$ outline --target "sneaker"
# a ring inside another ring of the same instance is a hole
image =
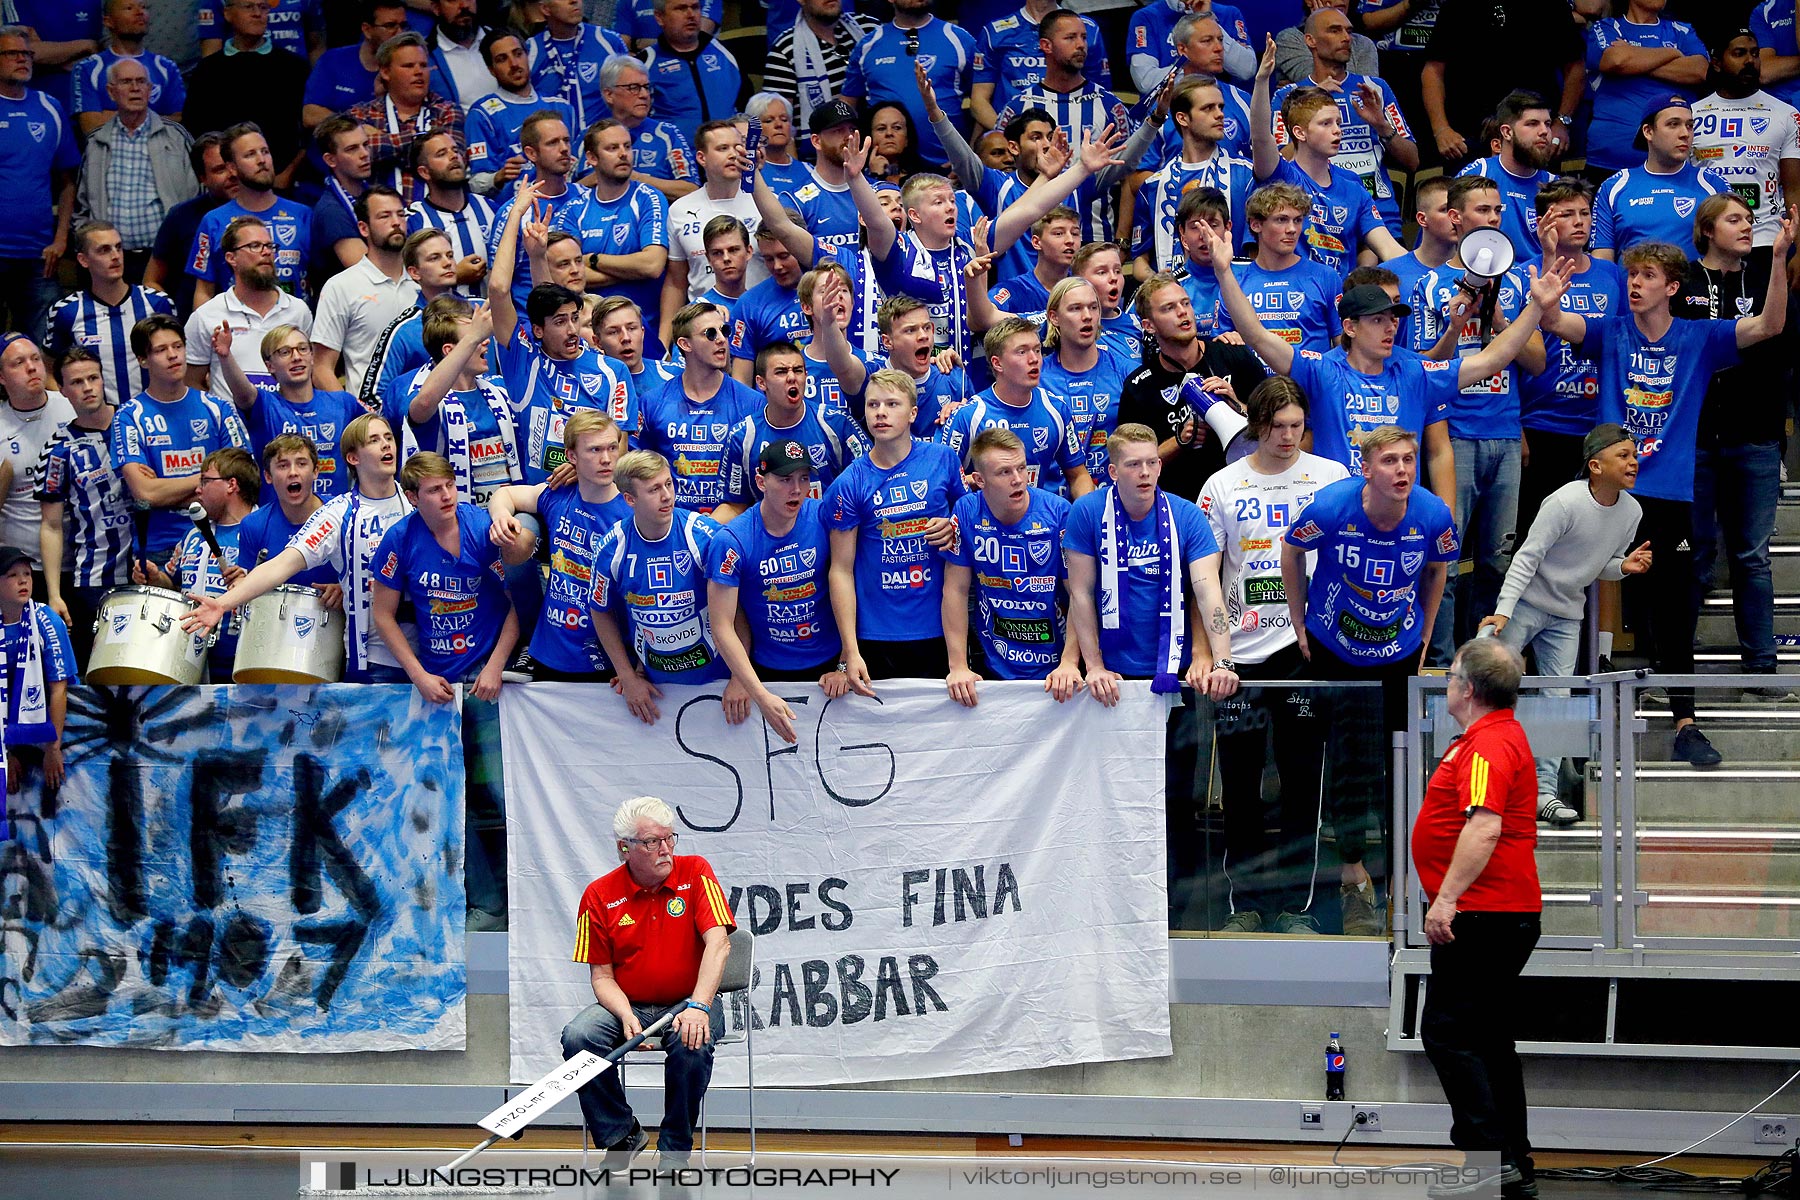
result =
[[[528,650],[521,649],[507,665],[502,673],[503,682],[528,683],[534,680],[532,670],[533,662]]]
[[[648,1145],[649,1140],[648,1135],[639,1122],[634,1119],[628,1132],[605,1149],[604,1164],[610,1170],[622,1170],[629,1166],[632,1159]]]
[[[1387,932],[1384,912],[1376,906],[1376,893],[1372,882],[1365,882],[1359,885],[1343,885],[1341,889],[1342,928],[1345,935],[1354,936],[1384,936]]]
[[[1697,725],[1690,724],[1680,729],[1674,741],[1673,758],[1678,761],[1684,761],[1695,767],[1710,767],[1719,765],[1722,761],[1722,756]]]
[[[1543,795],[1538,798],[1537,820],[1558,827],[1567,827],[1576,824],[1580,818],[1579,812],[1553,795]]]
[[[1272,929],[1276,934],[1307,936],[1320,936],[1321,932],[1315,920],[1307,913],[1282,912],[1273,923]]]
[[[1796,699],[1796,694],[1789,688],[1777,685],[1745,688],[1743,694],[1746,699],[1757,700],[1764,700],[1779,703]]]
[[[1640,702],[1666,706],[1668,702],[1668,693],[1665,687],[1653,686],[1641,690],[1638,694]]]
[[[1238,910],[1217,931],[1223,933],[1246,934],[1260,932],[1262,925],[1260,914],[1254,910]]]
[[[687,1170],[691,1167],[691,1151],[670,1151],[664,1152],[659,1150],[657,1158],[657,1169],[666,1172],[675,1172]]]
[[[1485,1171],[1475,1178],[1462,1178],[1465,1170],[1456,1168],[1454,1178],[1429,1186],[1426,1195],[1432,1200],[1459,1200],[1466,1197],[1493,1197],[1497,1191],[1503,1197],[1523,1195],[1524,1179],[1518,1168],[1506,1163],[1497,1175]]]

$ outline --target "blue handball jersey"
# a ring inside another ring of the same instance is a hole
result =
[[[830,247],[857,247],[861,237],[860,220],[846,184],[842,189],[827,186],[802,165],[809,177],[785,197],[787,203],[801,214],[804,227],[819,241]]]
[[[490,540],[492,521],[486,511],[465,503],[457,506],[460,546],[456,557],[446,553],[416,510],[385,532],[374,556],[378,582],[400,593],[414,608],[418,636],[417,657],[424,670],[454,683],[472,678],[495,647],[510,607],[504,583],[505,567],[498,548]]]
[[[1769,49],[1777,56],[1790,57],[1800,56],[1800,41],[1796,40],[1795,7],[1784,0],[1760,0],[1750,12],[1748,26],[1756,37],[1759,47]],[[1791,105],[1800,106],[1800,75],[1765,87],[1768,93]]]
[[[146,467],[159,479],[191,478],[200,475],[202,462],[211,452],[233,446],[248,450],[249,436],[235,410],[226,402],[190,387],[181,399],[171,402],[157,401],[145,391],[120,407],[111,429],[111,458],[121,474],[131,463]],[[193,527],[182,508],[156,508],[150,512],[145,551],[155,560],[174,547]]]
[[[620,196],[610,201],[601,199],[596,191],[590,191],[584,201],[560,210],[555,227],[574,233],[580,240],[583,254],[629,255],[643,250],[670,245],[666,202],[660,192],[646,184],[631,179]],[[592,288],[590,294],[620,296],[634,301],[642,313],[658,313],[663,279],[659,276],[649,279],[633,280]],[[646,323],[645,354],[658,358],[663,351],[653,323]]]
[[[247,571],[280,554],[306,523],[305,517],[298,523],[290,522],[284,514],[279,503],[272,500],[261,504],[238,525],[238,560]],[[316,587],[339,582],[339,575],[329,564],[324,564],[301,571],[287,580],[293,586]]]
[[[737,590],[740,610],[744,613],[751,631],[750,653],[754,664],[773,671],[794,671],[834,664],[841,657],[842,645],[830,601],[828,579],[830,547],[820,499],[804,500],[792,529],[779,539],[770,534],[759,506],[737,516],[713,541],[707,557],[708,580]]]
[[[272,389],[258,388],[256,402],[244,418],[253,457],[261,464],[264,447],[276,437],[291,433],[305,436],[314,443],[320,460],[313,490],[323,500],[351,490],[350,469],[340,456],[340,440],[347,425],[367,410],[348,392],[315,389],[308,404],[294,405]],[[266,505],[274,500],[272,489],[265,483],[261,500]]]
[[[1059,601],[1059,586],[1066,577],[1061,536],[1070,505],[1067,499],[1032,487],[1025,514],[1011,526],[1002,522],[979,491],[961,497],[952,512],[958,526],[958,539],[946,560],[971,570],[971,593],[976,599],[979,634],[990,672],[1001,679],[1045,679],[1060,661],[1066,628]]]
[[[81,153],[72,124],[60,101],[44,92],[28,88],[19,100],[0,96],[0,175],[6,182],[8,220],[0,223],[0,258],[38,258],[55,233],[56,203],[51,187],[55,172],[77,170],[81,164]]]
[[[1154,507],[1139,520],[1126,520],[1123,533],[1127,583],[1123,590],[1119,626],[1115,629],[1099,628],[1099,649],[1106,668],[1131,677],[1151,677],[1163,669],[1156,656],[1161,634],[1159,614],[1167,585],[1161,573],[1161,554],[1158,544],[1156,511]],[[1100,587],[1104,510],[1112,501],[1113,489],[1110,484],[1075,501],[1065,521],[1064,547],[1067,551],[1095,558],[1096,588]],[[1178,537],[1181,555],[1178,571],[1221,551],[1207,521],[1196,504],[1160,490],[1157,495],[1168,500],[1173,528]],[[1182,670],[1192,657],[1184,635]]]
[[[223,566],[244,565],[240,553],[240,539],[244,525],[241,521],[234,524],[215,523],[213,527],[214,536],[219,545],[222,558],[216,556],[191,521],[165,567],[181,592],[221,596],[227,589],[223,572]],[[231,663],[246,614],[242,608],[233,613],[220,625],[218,637],[209,650],[208,657],[213,664]]]
[[[732,312],[731,335],[731,354],[735,358],[753,361],[763,347],[778,341],[788,341],[804,346],[811,338],[810,326],[794,289],[785,287],[773,276],[750,288],[739,298]]]
[[[708,516],[677,507],[670,530],[659,540],[645,539],[632,518],[621,520],[607,533],[594,557],[591,607],[612,616],[652,682],[702,684],[726,678],[730,672],[714,645],[706,602],[706,554],[721,527]]]
[[[1521,411],[1524,428],[1582,436],[1598,422],[1599,376],[1593,360],[1584,346],[1573,346],[1548,331],[1541,332],[1546,350],[1546,369],[1541,375],[1524,375],[1521,387]],[[1562,309],[1592,320],[1624,311],[1623,273],[1614,262],[1591,258],[1588,270],[1574,276],[1561,302]]]
[[[533,36],[527,46],[533,87],[542,97],[561,99],[575,113],[576,125],[571,126],[571,135],[577,138],[591,123],[611,115],[600,85],[600,69],[608,57],[630,53],[626,40],[614,31],[583,23],[576,37],[565,41],[552,38],[547,28]]]
[[[1427,562],[1455,563],[1460,553],[1456,528],[1448,507],[1432,493],[1414,486],[1403,518],[1391,531],[1381,531],[1368,519],[1361,501],[1365,480],[1353,476],[1319,489],[1299,524],[1288,531],[1285,542],[1318,555],[1307,589],[1306,626],[1309,638],[1319,639],[1334,655],[1355,665],[1376,666],[1401,660],[1421,649],[1424,616],[1419,587]]]
[[[1694,55],[1707,58],[1707,49],[1689,24],[1663,19],[1651,24],[1636,24],[1619,17],[1595,19],[1587,29],[1585,56],[1586,80],[1593,107],[1586,140],[1588,167],[1616,170],[1642,162],[1642,152],[1632,148],[1644,109],[1657,98],[1679,93],[1691,101],[1699,95],[1694,88],[1671,85],[1647,73],[1634,76],[1608,76],[1599,71],[1599,63],[1607,48],[1617,43],[1646,48],[1673,48],[1683,57]]]
[[[275,246],[275,272],[278,285],[298,298],[307,299],[306,279],[312,236],[313,209],[278,196],[270,208],[256,213],[245,209],[235,199],[227,201],[202,217],[194,238],[186,271],[197,279],[210,281],[221,291],[232,285],[233,279],[223,248],[223,235],[230,222],[240,216],[254,216],[265,223]]]
[[[612,668],[593,631],[589,606],[595,552],[613,526],[632,517],[629,502],[618,493],[609,501],[594,503],[583,500],[577,484],[540,491],[536,507],[544,530],[543,541],[548,548],[549,571],[541,616],[535,626],[529,648],[532,659],[554,670],[567,673],[599,673]]]
[[[708,400],[699,403],[686,396],[681,375],[676,377],[643,402],[643,425],[638,445],[656,451],[669,460],[674,477],[677,506],[705,513],[726,500],[722,465],[723,450],[732,428],[764,407],[764,397],[729,376],[721,376],[719,388]]]
[[[1548,171],[1540,170],[1526,176],[1513,175],[1497,155],[1471,162],[1458,174],[1462,176],[1479,176],[1493,180],[1498,186],[1503,198],[1501,228],[1512,243],[1520,259],[1540,257],[1541,249],[1537,235],[1536,197],[1539,190],[1553,179]]]
[[[1314,438],[1312,453],[1342,463],[1355,477],[1362,469],[1360,442],[1366,434],[1385,425],[1397,425],[1422,437],[1427,426],[1446,419],[1457,394],[1458,363],[1429,361],[1397,352],[1387,360],[1380,375],[1369,376],[1351,367],[1341,348],[1322,355],[1308,350],[1295,353],[1290,375],[1310,396],[1309,422]]]
[[[73,583],[80,587],[108,587],[128,583],[133,553],[132,501],[112,455],[109,430],[89,429],[73,422],[56,431],[44,448],[34,479],[36,500],[63,503],[72,528],[67,547],[72,557]]]
[[[1252,164],[1221,147],[1206,161],[1191,164],[1178,156],[1168,161],[1140,185],[1134,207],[1130,244],[1133,256],[1148,255],[1155,271],[1171,271],[1185,257],[1174,221],[1181,199],[1189,190],[1199,187],[1214,187],[1228,198],[1232,237],[1240,243],[1249,235],[1245,207],[1255,185]]]
[[[1019,94],[1041,83],[1046,67],[1045,57],[1040,46],[1039,27],[1022,8],[996,19],[980,29],[973,66],[973,83],[995,85],[991,103],[996,113],[1010,105]],[[1087,36],[1088,56],[1083,75],[1104,87],[1111,88],[1112,78],[1104,38],[1092,18],[1083,15],[1082,20]]]
[[[35,641],[42,684],[78,682],[76,660],[65,623],[46,603],[31,603],[17,622],[0,624],[0,645],[7,656],[7,678],[0,686],[4,692],[5,714],[4,737],[6,746],[39,745],[60,741],[61,733],[49,716],[47,695],[26,682],[27,662]]]
[[[1637,443],[1640,469],[1635,494],[1672,501],[1693,500],[1694,454],[1700,412],[1712,377],[1718,370],[1739,362],[1735,321],[1674,319],[1663,337],[1653,340],[1644,335],[1629,311],[1604,318],[1588,320],[1582,350],[1591,355],[1599,371],[1599,420],[1622,424]]]
[[[550,111],[561,116],[573,136],[579,137],[581,128],[570,105],[558,96],[539,96],[534,88],[527,97],[519,97],[504,91],[496,91],[468,107],[465,125],[468,148],[468,169],[471,174],[498,173],[511,157],[524,157],[520,134],[526,120],[537,112]]]
[[[1289,268],[1270,270],[1253,261],[1233,263],[1232,270],[1265,329],[1297,348],[1322,353],[1332,348],[1333,340],[1341,334],[1341,322],[1335,305],[1341,292],[1341,277],[1316,261],[1301,257]],[[1220,305],[1216,326],[1221,332],[1235,329],[1227,311]]]
[[[1732,193],[1728,181],[1712,169],[1688,163],[1670,174],[1653,173],[1641,165],[1622,170],[1603,182],[1594,200],[1591,249],[1622,251],[1646,241],[1668,242],[1689,253],[1693,242],[1694,215],[1700,203],[1711,196]]]
[[[1099,345],[1096,365],[1079,373],[1064,367],[1057,352],[1046,353],[1039,384],[1050,396],[1061,398],[1067,407],[1084,450],[1087,468],[1091,477],[1097,483],[1105,480],[1108,460],[1107,442],[1116,425],[1118,405],[1126,376],[1136,369],[1136,364],[1127,364],[1115,351]]]
[[[1341,141],[1332,165],[1345,169],[1358,177],[1391,231],[1398,237],[1401,229],[1399,199],[1388,175],[1383,143],[1352,101],[1363,83],[1371,85],[1380,93],[1383,112],[1397,136],[1411,140],[1413,135],[1394,94],[1385,80],[1349,72],[1334,97],[1340,114]],[[1300,83],[1290,83],[1277,90],[1271,98],[1275,138],[1278,146],[1285,146],[1289,134],[1281,115],[1282,104]],[[1314,87],[1311,78],[1300,82]]]
[[[526,483],[541,483],[566,460],[563,431],[569,417],[580,408],[592,408],[606,414],[628,432],[640,428],[640,405],[629,371],[621,361],[584,348],[573,360],[557,360],[546,355],[531,334],[529,324],[522,320],[511,338],[500,345],[497,365],[524,441],[521,457]]]
[[[99,53],[80,60],[70,70],[72,85],[71,113],[109,113],[118,110],[107,89],[107,73],[116,63],[129,59],[143,65],[150,80],[150,108],[158,114],[167,117],[182,110],[186,102],[186,91],[179,67],[174,61],[159,54],[146,52],[137,56],[123,55],[106,46]]]
[[[648,117],[630,130],[633,139],[634,169],[640,173],[662,179],[684,180],[698,184],[702,183],[693,149],[687,137],[679,127],[670,122]]]
[[[270,0],[266,34],[277,49],[289,51],[305,59],[310,54],[306,36],[310,32],[324,32],[325,22],[320,0]],[[198,36],[202,39],[230,39],[232,32],[224,17],[225,0],[202,0],[198,7]]]
[[[870,455],[857,460],[829,489],[825,498],[826,521],[833,530],[856,530],[855,585],[857,600],[857,638],[881,641],[912,641],[941,635],[942,572],[938,552],[925,541],[924,532],[931,519],[948,517],[955,502],[967,492],[956,454],[945,445],[915,439],[906,457],[891,468],[880,467]]]
[[[1029,484],[1052,491],[1063,490],[1069,472],[1086,466],[1086,448],[1082,432],[1063,399],[1038,386],[1023,407],[1001,400],[991,388],[981,392],[954,413],[939,432],[939,440],[952,449],[966,468],[972,467],[971,454],[974,440],[987,429],[1005,428],[1019,436],[1025,448]]]
[[[919,30],[901,30],[889,21],[860,41],[850,53],[842,94],[860,99],[860,111],[869,112],[879,103],[893,101],[907,108],[918,137],[918,148],[926,162],[939,163],[946,161],[945,151],[926,117],[915,76],[915,63],[924,66],[937,97],[954,99],[968,94],[976,48],[976,38],[964,28],[932,16]],[[955,129],[967,137],[970,119],[958,101],[944,108]]]
[[[797,423],[781,429],[774,425],[763,408],[732,428],[721,451],[726,502],[741,505],[754,504],[763,494],[756,477],[761,451],[774,440],[791,438],[806,447],[812,465],[810,497],[820,499],[833,481],[856,459],[867,453],[867,444],[858,426],[843,412],[823,413],[808,403]]]
[[[1520,436],[1520,372],[1510,363],[1491,376],[1476,380],[1459,391],[1449,406],[1449,431],[1452,438],[1465,440],[1494,439],[1514,440]],[[1413,343],[1411,348],[1423,355],[1445,334],[1445,314],[1455,299],[1464,270],[1446,265],[1427,272],[1415,283],[1412,319]],[[1494,311],[1508,322],[1516,320],[1529,297],[1525,277],[1515,269],[1499,278]],[[1480,320],[1467,320],[1456,337],[1456,361],[1476,355],[1484,348]]]
[[[1301,239],[1307,257],[1331,269],[1341,281],[1355,266],[1358,251],[1364,239],[1373,229],[1385,227],[1373,199],[1356,175],[1335,165],[1331,165],[1331,183],[1323,187],[1291,160],[1282,159],[1267,182],[1290,183],[1303,189],[1313,201]]]

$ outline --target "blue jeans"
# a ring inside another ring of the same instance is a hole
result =
[[[1481,619],[1493,612],[1506,571],[1517,519],[1521,474],[1520,442],[1516,439],[1453,440],[1458,524],[1465,556],[1473,560],[1473,575],[1452,578],[1457,595],[1453,635],[1458,643],[1474,636]],[[1443,625],[1446,616],[1441,610],[1438,620]]]
[[[1501,642],[1522,654],[1528,646],[1535,650],[1538,675],[1545,676],[1571,676],[1578,673],[1578,655],[1583,621],[1579,619],[1563,618],[1540,610],[1521,599],[1516,603],[1512,617],[1498,636]],[[1539,797],[1558,796],[1559,761],[1540,757],[1536,762]],[[1569,689],[1546,688],[1545,695],[1569,696]]]
[[[711,1078],[715,1045],[724,1032],[724,1004],[715,996],[711,1018],[712,1038],[698,1050],[690,1050],[665,1027],[663,1044],[666,1050],[664,1115],[657,1144],[658,1152],[687,1152],[693,1149],[693,1130],[698,1120],[701,1102]],[[606,1071],[577,1092],[585,1121],[596,1145],[603,1149],[618,1141],[631,1129],[633,1119],[618,1069]],[[619,1020],[597,1002],[579,1013],[564,1029],[560,1038],[564,1059],[586,1051],[605,1055],[624,1041]],[[632,1009],[641,1024],[647,1025],[667,1007],[632,1003]]]
[[[1696,448],[1693,517],[1696,605],[1706,594],[1722,536],[1726,553],[1742,667],[1746,673],[1772,673],[1778,668],[1774,640],[1774,602],[1770,550],[1780,489],[1780,446],[1776,442]]]

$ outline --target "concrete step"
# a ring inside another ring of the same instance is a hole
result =
[[[1792,704],[1797,724],[1784,727],[1777,721],[1765,720],[1759,723],[1715,721],[1702,721],[1709,739],[1729,763],[1766,762],[1800,766],[1800,704]],[[1665,763],[1672,762],[1673,731],[1671,722],[1662,721],[1637,738],[1637,754],[1640,761]]]
[[[1777,508],[1775,537],[1780,538],[1800,538],[1800,503],[1789,500],[1779,504]]]
[[[1800,788],[1800,767],[1790,763],[1729,762],[1712,769],[1698,769],[1679,763],[1639,763],[1634,782],[1637,818],[1641,826],[1693,826],[1753,829],[1769,829],[1794,815],[1793,797]],[[1597,812],[1597,785],[1590,781],[1583,811]]]
[[[1727,597],[1721,597],[1723,604],[1702,606],[1697,623],[1696,645],[1703,648],[1734,650],[1737,645],[1737,630],[1732,608]],[[1793,639],[1792,644],[1800,646],[1800,606],[1777,607],[1774,619],[1774,631],[1779,642],[1782,638]]]

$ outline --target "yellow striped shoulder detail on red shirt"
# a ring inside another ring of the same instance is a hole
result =
[[[1472,751],[1469,758],[1469,777],[1470,791],[1469,808],[1486,807],[1489,786],[1490,764],[1479,752]]]

